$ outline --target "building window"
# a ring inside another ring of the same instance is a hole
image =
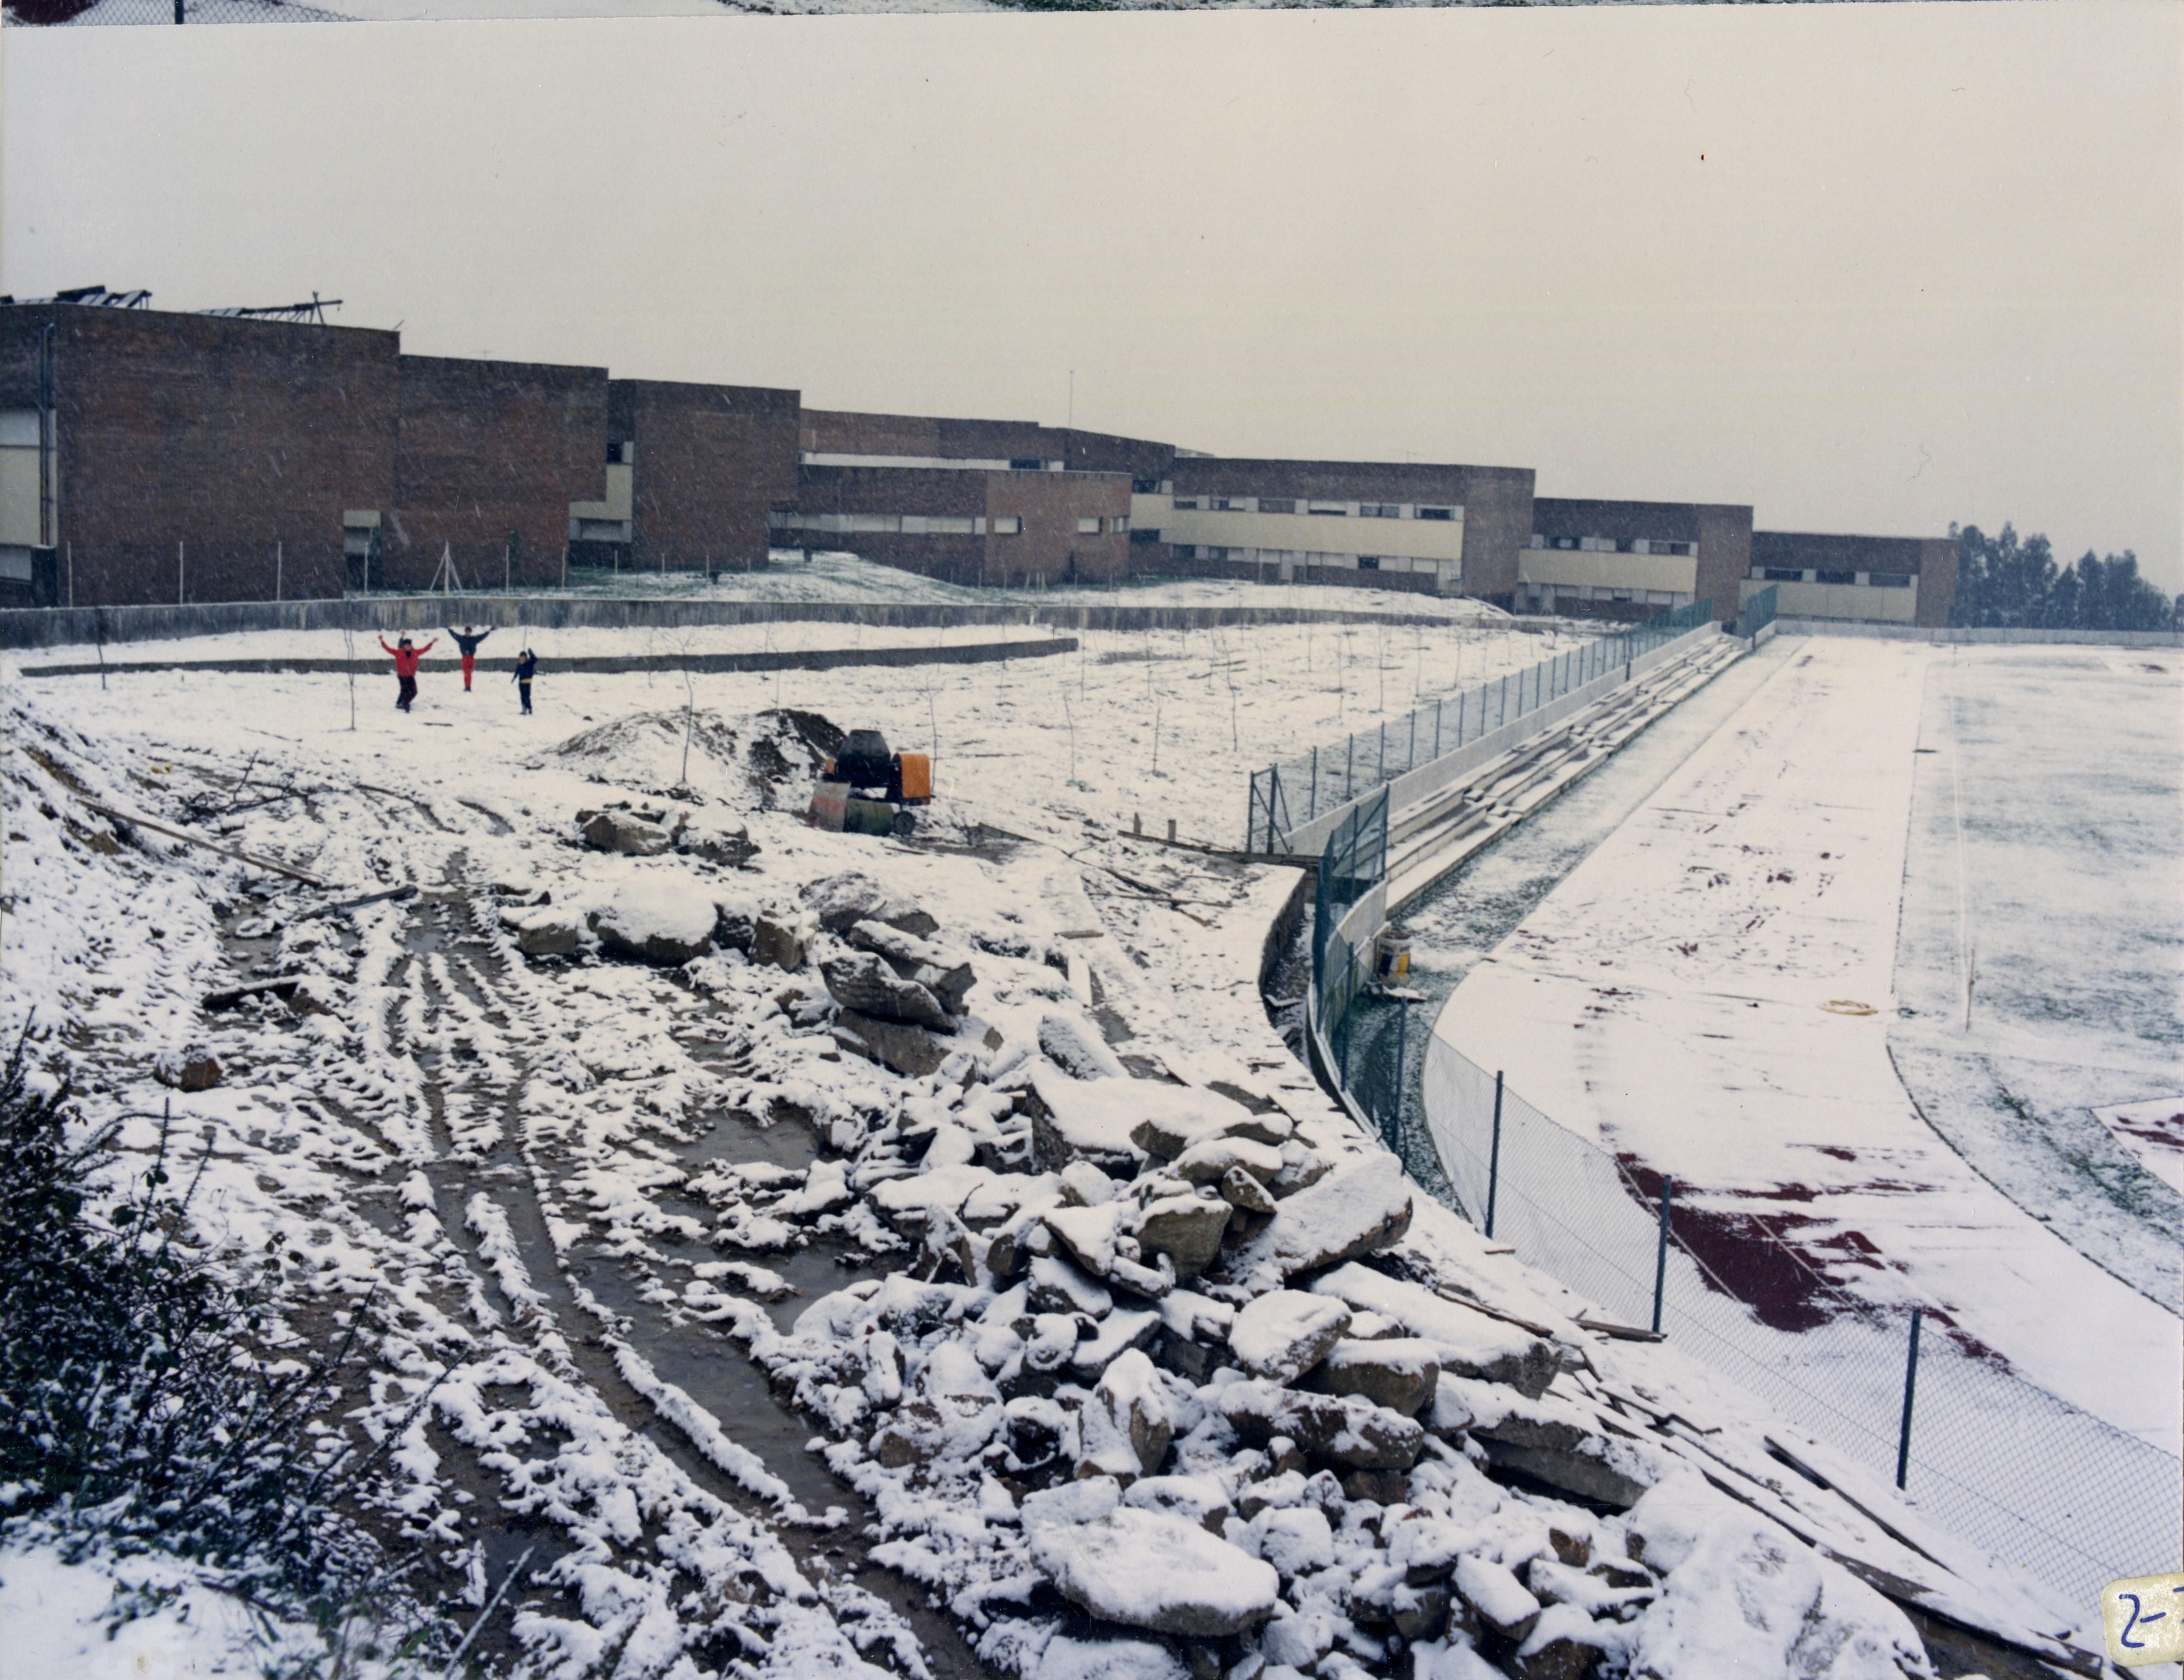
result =
[[[1134,478],[1132,483],[1132,494],[1149,495],[1159,494],[1160,480],[1149,478]]]
[[[1041,458],[1019,458],[1009,459],[1009,469],[1012,471],[1044,471],[1048,464]]]
[[[1378,570],[1380,567],[1380,560],[1376,556],[1361,555],[1357,558],[1357,567],[1361,570]]]
[[[1913,580],[1908,574],[1872,573],[1868,576],[1870,586],[1880,588],[1909,588]]]
[[[983,527],[983,520],[968,516],[928,516],[926,520],[927,530],[933,534],[974,534]]]
[[[1173,500],[1173,506],[1178,510],[1197,510],[1200,506],[1200,501],[1195,498],[1178,498]]]
[[[1556,537],[1552,542],[1552,546],[1558,550],[1571,550],[1579,548],[1579,539],[1568,537]]]
[[[1022,528],[1022,516],[997,516],[993,519],[991,529],[994,534],[1000,535],[1020,534]]]
[[[1766,581],[1779,582],[1802,582],[1805,578],[1805,573],[1802,569],[1774,567],[1769,567],[1763,570],[1761,575]]]
[[[1114,517],[1110,522],[1108,527],[1111,531],[1120,532],[1128,532],[1132,527],[1130,516],[1126,515]]]
[[[1210,510],[1245,512],[1251,511],[1251,498],[1214,497],[1209,501]]]
[[[1129,533],[1132,544],[1146,544],[1156,543],[1161,536],[1156,529],[1143,528],[1133,528]]]
[[[1452,521],[1456,511],[1451,507],[1422,506],[1416,508],[1415,517],[1423,520]],[[1534,546],[1539,546],[1539,539],[1535,537],[1533,540]]]
[[[1347,504],[1339,505],[1313,502],[1307,504],[1310,515],[1320,516],[1348,516],[1350,509]]]
[[[1097,516],[1078,517],[1076,522],[1076,530],[1080,534],[1095,534],[1100,532],[1102,521]]]
[[[1858,575],[1855,571],[1831,570],[1820,570],[1816,572],[1816,581],[1822,584],[1841,585],[1856,583]]]
[[[1257,511],[1262,514],[1275,514],[1290,515],[1295,513],[1296,505],[1293,499],[1272,499],[1262,498],[1258,500]]]
[[[1399,518],[1402,516],[1402,506],[1397,504],[1361,503],[1358,509],[1360,517]]]

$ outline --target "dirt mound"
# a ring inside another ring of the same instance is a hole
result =
[[[792,709],[775,709],[759,713],[750,720],[751,735],[746,754],[750,785],[761,809],[802,807],[809,802],[811,787],[826,761],[841,751],[846,733],[819,713]]]
[[[688,714],[675,709],[631,714],[591,728],[560,743],[554,751],[560,759],[598,782],[653,793],[694,791],[745,809],[801,808],[809,801],[811,786],[824,760],[840,750],[844,733],[818,713],[779,708],[733,719],[705,708]]]

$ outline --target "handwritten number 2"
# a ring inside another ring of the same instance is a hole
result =
[[[2131,1638],[2131,1630],[2142,1621],[2149,1623],[2165,1618],[2167,1612],[2144,1613],[2139,1596],[2136,1593],[2120,1593],[2117,1598],[2129,1600],[2131,1606],[2131,1616],[2119,1638],[2119,1644],[2126,1649],[2145,1649],[2145,1642],[2134,1640]]]

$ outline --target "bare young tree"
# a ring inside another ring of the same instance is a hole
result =
[[[354,630],[345,627],[343,632],[345,650],[345,663],[347,667],[349,706],[351,716],[350,729],[353,733],[357,727],[355,689],[356,684],[356,654]]]

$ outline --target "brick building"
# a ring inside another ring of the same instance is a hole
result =
[[[795,390],[617,379],[609,385],[609,508],[571,508],[571,542],[583,540],[583,514],[618,515],[627,522],[628,563],[641,569],[703,570],[765,565],[770,540],[769,515],[796,505],[801,397]]]
[[[1529,539],[1518,559],[1518,602],[1525,611],[1573,617],[1638,621],[1706,599],[1720,621],[1734,619],[1740,607],[1740,586],[1752,564],[1752,510],[1749,505],[1552,498],[1535,499]]]
[[[823,465],[801,468],[795,509],[774,515],[777,544],[812,549],[849,549],[868,559],[952,583],[1000,587],[1118,581],[1128,572],[1130,481],[1125,474],[961,466],[853,466]]]
[[[0,308],[0,433],[12,441],[0,507],[0,539],[15,571],[49,568],[53,604],[92,605],[265,599],[339,594],[345,584],[344,512],[393,505],[401,382],[393,332],[68,304],[22,304]]]
[[[1782,616],[1905,624],[1938,628],[1949,623],[1958,579],[1957,545],[1953,539],[1922,539],[1757,531],[1752,534],[1751,563],[1741,591],[1747,596],[1773,585],[1777,590],[1778,611]]]
[[[398,427],[392,497],[384,505],[378,559],[368,578],[370,588],[426,588],[445,553],[465,589],[549,584],[560,581],[572,501],[599,490],[604,480],[608,438],[609,381],[605,369],[404,355],[398,357]]]
[[[1152,527],[1178,561],[1274,581],[1365,581],[1482,598],[1510,606],[1516,593],[1518,552],[1530,532],[1534,474],[1530,469],[1438,465],[1217,458],[1177,451],[1164,480],[1140,501],[1134,517]]]

